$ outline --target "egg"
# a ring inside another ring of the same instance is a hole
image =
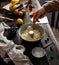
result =
[[[22,16],[23,14],[23,12],[21,11],[19,11],[19,16]]]
[[[24,13],[26,12],[25,9],[20,10]]]
[[[14,10],[14,14],[18,15],[18,10],[16,10],[18,9]]]

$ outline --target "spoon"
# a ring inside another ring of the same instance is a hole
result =
[[[35,22],[33,21],[32,26],[33,30],[35,26]]]

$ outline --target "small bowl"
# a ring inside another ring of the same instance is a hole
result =
[[[45,50],[43,48],[39,47],[34,47],[36,48],[33,48],[31,52],[33,56],[37,58],[41,58],[45,56],[46,54]]]
[[[17,54],[18,53],[23,53],[25,51],[25,47],[21,45],[16,45]]]

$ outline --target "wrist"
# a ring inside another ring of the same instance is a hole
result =
[[[45,7],[43,5],[41,8],[44,14],[46,13]]]

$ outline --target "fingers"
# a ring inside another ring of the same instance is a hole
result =
[[[38,12],[34,15],[33,20],[33,22],[39,22],[38,18],[39,19],[40,18],[40,14]]]
[[[44,17],[44,15],[37,15],[36,20],[38,23],[39,21],[39,17],[40,19]]]
[[[40,18],[40,15],[37,15],[36,18],[36,22],[40,22],[39,21],[38,19]]]
[[[33,17],[33,22],[36,22],[37,12],[36,12]]]
[[[43,6],[34,14],[33,18],[33,22],[37,22],[39,18],[45,17],[44,16],[46,12]]]
[[[43,18],[44,16],[44,14],[38,12],[36,13],[35,14],[33,18],[33,22],[39,22],[39,18]]]

